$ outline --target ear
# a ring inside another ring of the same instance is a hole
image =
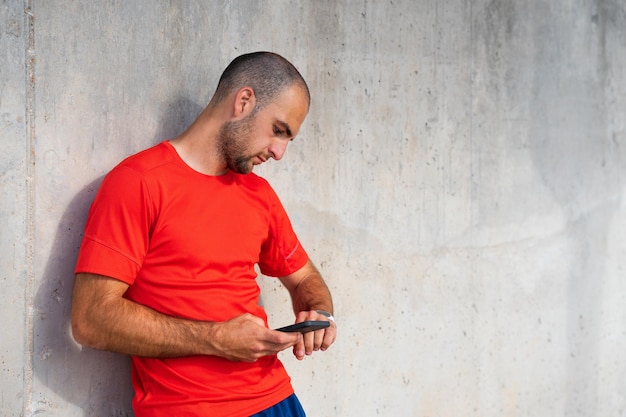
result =
[[[246,86],[239,89],[235,96],[233,112],[233,117],[237,119],[244,118],[251,114],[255,106],[256,102],[254,91],[251,87]]]

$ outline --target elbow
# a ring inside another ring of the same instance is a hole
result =
[[[89,346],[89,340],[87,336],[88,334],[86,327],[81,318],[77,317],[72,313],[71,322],[71,333],[74,340],[77,343],[84,346]]]
[[[96,332],[94,331],[93,327],[86,318],[84,314],[80,314],[74,310],[72,312],[70,324],[71,332],[73,338],[75,342],[82,346],[93,348],[98,348],[97,343],[95,336]]]
[[[101,350],[106,349],[107,339],[111,332],[110,327],[106,324],[112,322],[110,318],[118,306],[115,301],[121,299],[121,295],[127,286],[111,279],[95,275],[85,274],[77,274],[74,286],[70,319],[70,327],[73,339],[80,345]]]

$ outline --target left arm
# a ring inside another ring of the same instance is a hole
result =
[[[310,259],[304,266],[297,271],[280,279],[290,294],[297,323],[308,320],[329,320],[326,316],[315,311],[320,309],[333,315],[333,306],[331,294],[321,275]],[[337,328],[332,320],[329,328],[303,334],[302,341],[294,346],[294,355],[300,360],[315,351],[328,349],[335,341]]]

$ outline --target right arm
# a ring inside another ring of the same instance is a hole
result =
[[[232,360],[252,362],[263,356],[277,353],[294,345],[300,341],[301,335],[273,331],[266,328],[262,319],[250,314],[245,314],[224,322],[196,321],[171,317],[122,297],[129,285],[121,281],[100,275],[80,273],[76,275],[72,302],[71,325],[74,338],[79,343],[96,349],[107,350],[130,355],[150,357],[175,357],[195,355],[213,355]]]

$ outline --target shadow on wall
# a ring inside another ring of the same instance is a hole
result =
[[[130,361],[128,357],[112,353],[82,348],[73,341],[69,324],[75,264],[89,207],[103,178],[103,176],[91,183],[75,196],[64,213],[59,224],[49,259],[46,266],[35,298],[34,337],[34,356],[33,360],[34,374],[47,389],[36,390],[39,384],[34,384],[33,401],[33,414],[49,414],[53,409],[64,410],[66,406],[53,397],[58,395],[64,400],[83,410],[85,416],[101,415],[118,416],[133,416],[131,404],[133,394],[130,379]]]
[[[83,416],[133,416],[131,404],[133,395],[131,381],[130,358],[124,355],[84,348],[75,343],[71,335],[70,324],[71,298],[74,281],[74,270],[89,208],[104,177],[99,177],[74,196],[60,220],[49,257],[39,283],[34,303],[34,352],[33,363],[34,375],[40,383],[33,383],[32,404],[33,414],[49,415],[56,411],[65,416],[77,416],[75,409],[82,410]],[[152,144],[177,136],[203,110],[200,106],[185,99],[181,99],[166,107],[160,127]]]

